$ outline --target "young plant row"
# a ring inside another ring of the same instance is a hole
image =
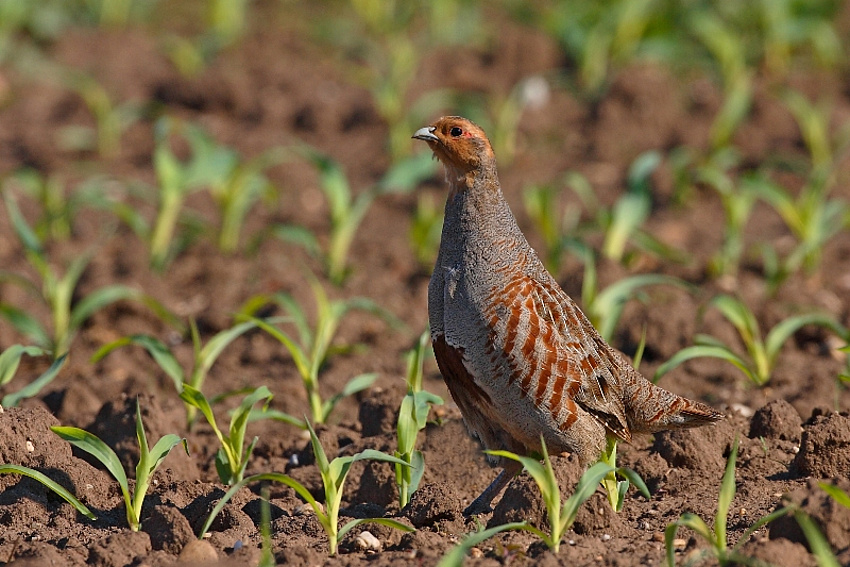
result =
[[[341,539],[354,528],[365,523],[377,523],[404,531],[415,531],[406,522],[387,517],[353,519],[339,526],[343,490],[351,465],[360,460],[384,461],[395,465],[400,488],[405,487],[415,491],[398,471],[419,466],[401,458],[368,449],[354,455],[329,460],[313,427],[307,422],[312,449],[322,482],[324,498],[321,502],[300,482],[287,474],[272,472],[256,474],[236,480],[212,510],[198,533],[198,538],[203,538],[217,516],[236,493],[248,484],[260,482],[279,482],[293,489],[313,510],[328,539],[328,553],[335,556]],[[627,469],[618,469],[602,460],[585,471],[570,497],[563,503],[553,467],[542,439],[543,461],[505,451],[495,451],[491,454],[519,461],[538,486],[547,513],[549,532],[525,522],[509,523],[469,534],[439,562],[440,567],[460,566],[471,548],[502,532],[516,530],[529,532],[537,536],[556,555],[565,535],[574,522],[580,508],[611,473],[625,474],[648,500],[651,496],[639,476]],[[790,515],[797,520],[819,564],[830,567],[838,565],[835,555],[815,522],[796,505],[787,505],[759,519],[748,528],[733,546],[729,547],[727,532],[727,517],[736,491],[735,472],[738,444],[737,438],[733,444],[721,482],[716,513],[712,528],[698,515],[686,512],[666,527],[664,539],[668,566],[676,566],[676,535],[680,528],[690,529],[709,545],[696,554],[689,554],[684,565],[693,565],[710,556],[721,565],[756,565],[758,561],[742,553],[740,549],[753,533],[779,517]],[[123,495],[128,525],[134,531],[141,529],[142,507],[154,473],[173,448],[181,444],[187,449],[186,440],[174,434],[165,435],[150,449],[137,402],[136,413],[136,431],[140,453],[135,472],[136,484],[131,486],[116,454],[96,436],[78,428],[56,426],[51,429],[59,436],[99,460],[118,483]],[[39,471],[16,465],[0,465],[0,474],[19,474],[35,479],[67,501],[79,512],[91,520],[96,519],[93,513],[73,495]],[[244,430],[251,404],[267,392],[255,392],[234,413],[233,422]],[[850,496],[833,484],[821,483],[821,488],[840,505],[850,507]],[[411,371],[408,382],[415,382],[417,355],[422,349],[417,347],[411,355]],[[270,541],[268,535],[263,538],[267,554],[271,554]],[[619,491],[620,508],[628,486],[626,482],[626,487]],[[402,428],[400,415],[399,436],[400,449]],[[414,397],[412,389],[407,396]]]

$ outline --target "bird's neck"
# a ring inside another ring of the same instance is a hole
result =
[[[509,240],[515,244],[514,248],[527,246],[514,217],[501,191],[495,168],[489,168],[455,175],[447,168],[447,174],[450,190],[446,205],[441,247],[446,254],[454,257],[464,251],[478,250],[477,255],[489,256],[496,250],[504,248],[504,243]]]

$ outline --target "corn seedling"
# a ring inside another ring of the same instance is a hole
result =
[[[311,276],[310,283],[316,306],[316,317],[315,326],[311,328],[306,312],[289,294],[259,295],[249,299],[240,313],[279,341],[290,354],[304,385],[310,409],[310,418],[315,423],[325,423],[339,400],[368,388],[378,376],[373,373],[365,373],[353,377],[340,392],[327,399],[321,398],[319,374],[327,358],[336,348],[332,344],[340,324],[345,315],[355,309],[387,317],[387,313],[370,300],[363,298],[354,298],[346,300],[330,300],[319,282]],[[295,335],[282,330],[271,321],[252,317],[257,310],[270,303],[278,305],[286,312],[286,322],[294,327]],[[305,429],[306,423],[300,419],[278,410],[268,410],[253,417],[277,419]]]
[[[238,407],[232,413],[229,429],[226,434],[219,428],[209,402],[202,392],[185,383],[179,396],[185,403],[198,409],[213,430],[221,445],[215,456],[215,464],[220,480],[225,484],[232,485],[241,481],[246,467],[258,440],[258,435],[245,448],[245,436],[252,407],[259,402],[263,402],[266,407],[273,396],[266,386],[258,387],[245,396]]]
[[[517,82],[507,93],[499,92],[483,94],[458,95],[456,103],[461,114],[468,117],[480,125],[487,132],[495,153],[499,158],[500,163],[510,164],[516,156],[518,132],[524,110],[544,107],[550,97],[550,88],[548,79],[540,75],[532,75]]]
[[[826,67],[835,67],[843,58],[842,41],[834,25],[834,6],[827,4],[798,3],[791,0],[764,0],[755,4],[760,10],[758,27],[762,29],[761,48],[765,66],[770,73],[777,77],[784,77],[790,69],[794,55],[804,50],[810,51],[816,63]]]
[[[627,243],[635,234],[649,216],[651,204],[651,195],[650,176],[660,163],[661,157],[659,153],[654,151],[644,153],[636,159],[630,168],[627,180],[627,193],[619,199],[610,212],[606,226],[606,232],[602,250],[604,255],[610,259],[618,261],[622,261]]]
[[[232,44],[242,36],[246,27],[246,17],[247,7],[250,0],[212,0],[208,5],[207,21],[210,32],[220,46],[224,47]]]
[[[25,169],[16,173],[3,183],[3,192],[9,193],[20,189],[40,205],[41,215],[32,225],[33,232],[42,243],[50,241],[66,241],[71,237],[74,219],[78,211],[84,207],[100,208],[105,198],[103,187],[96,178],[86,181],[66,193],[66,185],[58,175],[46,176],[33,169]]]
[[[0,400],[0,407],[16,407],[21,400],[35,396],[56,377],[63,366],[67,357],[67,353],[55,359],[47,370],[30,383],[16,391],[5,395]],[[49,352],[39,347],[34,346],[12,345],[3,351],[0,355],[0,387],[5,386],[14,378],[23,355],[34,357],[49,355]]]
[[[140,22],[145,21],[158,2],[154,0],[89,0],[81,5],[90,20],[102,27],[123,28],[134,22]]]
[[[850,495],[836,485],[821,481],[818,483],[819,487],[832,497],[836,502],[849,509],[850,509]]]
[[[409,233],[409,242],[419,265],[430,269],[434,265],[439,248],[443,218],[443,213],[441,209],[436,203],[434,198],[428,194],[421,194],[418,198]]]
[[[628,262],[627,248],[631,245],[639,249],[659,256],[678,260],[680,255],[640,228],[649,216],[652,204],[651,183],[651,175],[661,162],[661,154],[656,151],[649,151],[638,156],[629,168],[626,184],[626,191],[610,209],[598,202],[588,181],[578,173],[573,173],[566,178],[566,182],[579,196],[593,219],[591,229],[602,230],[604,234],[602,253],[607,259],[622,263]],[[580,231],[588,228],[579,226]]]
[[[117,348],[132,345],[143,347],[173,382],[178,393],[182,392],[186,383],[201,392],[208,372],[223,350],[237,338],[257,325],[250,321],[237,324],[214,335],[206,344],[202,345],[196,323],[192,320],[190,326],[193,348],[193,361],[191,370],[187,373],[178,361],[176,356],[167,345],[157,338],[147,335],[134,335],[121,338],[100,348],[92,357],[93,362],[99,361]],[[187,412],[187,425],[190,430],[197,418],[197,408],[188,402],[184,402]]]
[[[609,471],[600,482],[602,487],[606,493],[610,505],[615,512],[620,512],[623,508],[625,496],[632,483],[648,500],[651,496],[643,480],[634,470],[624,467],[617,467],[616,463],[617,447],[617,441],[615,437],[608,436],[606,440],[606,447],[599,461],[611,467]],[[616,480],[619,475],[623,480]]]
[[[793,509],[792,514],[803,532],[808,542],[810,550],[815,557],[819,567],[841,567],[827,540],[810,516],[800,509]]]
[[[575,488],[574,493],[561,506],[561,496],[553,468],[546,449],[545,440],[541,437],[543,463],[534,457],[522,456],[505,450],[487,451],[490,455],[511,459],[521,463],[534,480],[540,490],[547,513],[550,530],[549,534],[531,525],[522,525],[516,529],[530,532],[538,536],[551,551],[558,553],[562,538],[574,522],[580,507],[595,491],[598,484],[614,469],[607,463],[599,462],[585,471]]]
[[[739,32],[723,21],[719,15],[708,11],[696,12],[690,19],[689,27],[703,44],[717,64],[722,79],[724,91],[724,101],[712,124],[710,136],[712,150],[716,151],[729,145],[735,132],[746,117],[752,101],[753,91],[753,83],[751,72],[747,67],[746,48]]]
[[[407,354],[407,381],[408,391],[401,404],[397,426],[398,447],[395,456],[402,460],[407,466],[396,464],[395,468],[396,480],[399,492],[399,508],[404,508],[408,503],[412,494],[416,491],[424,473],[425,466],[423,453],[415,448],[418,432],[425,428],[431,405],[441,405],[444,401],[438,396],[422,389],[423,365],[425,353],[431,336],[427,330],[420,337],[416,346]]]
[[[130,102],[116,104],[106,89],[93,78],[82,73],[67,73],[66,81],[70,88],[80,96],[95,121],[94,131],[84,126],[68,126],[62,132],[62,143],[70,149],[79,150],[96,149],[100,156],[108,159],[116,156],[120,150],[121,138],[124,131],[139,119],[142,113],[140,108],[135,104]]]
[[[428,5],[394,0],[379,2],[368,0],[354,0],[349,4],[353,12],[346,26],[355,25],[357,33],[333,34],[333,39],[342,50],[357,53],[359,57],[353,57],[349,67],[354,80],[370,90],[376,111],[389,127],[388,150],[392,162],[398,162],[411,154],[412,144],[411,133],[423,124],[426,117],[433,116],[438,110],[450,105],[446,90],[429,91],[411,100],[409,95],[425,49],[430,40],[427,34],[417,33],[416,21],[428,15],[424,13]],[[452,30],[450,25],[443,31]]]
[[[258,567],[276,567],[276,563],[272,548],[271,529],[271,512],[269,498],[269,491],[268,486],[263,486],[261,490],[260,515],[260,524],[259,529],[261,537],[261,555],[258,563]]]
[[[690,286],[682,280],[674,277],[661,274],[643,274],[627,277],[612,284],[602,290],[598,289],[596,266],[593,251],[583,246],[578,246],[579,253],[583,255],[585,261],[584,276],[582,284],[582,302],[589,319],[598,330],[605,340],[610,341],[621,316],[626,303],[637,296],[639,291],[643,288],[655,285],[673,285],[690,291]]]
[[[653,23],[658,17],[659,3],[648,0],[641,0],[636,2],[626,1],[598,3],[554,4],[548,9],[539,11],[540,25],[557,39],[578,66],[578,82],[583,92],[597,97],[606,85],[609,77],[613,70],[627,63],[639,54]]]
[[[580,208],[569,204],[564,207],[559,207],[559,196],[563,192],[560,187],[553,185],[537,185],[524,189],[523,194],[523,201],[526,213],[530,218],[542,239],[545,250],[545,265],[554,275],[560,272],[562,258],[565,251],[569,246],[571,236],[578,230],[581,214]],[[585,178],[577,174],[567,174],[565,181],[568,187],[572,187],[583,201],[594,198],[586,195],[592,195],[592,189]]]
[[[757,199],[757,193],[753,188],[751,178],[745,177],[736,185],[732,178],[716,160],[712,160],[707,164],[696,169],[696,181],[705,185],[716,191],[721,201],[725,215],[725,221],[723,243],[719,252],[713,256],[711,267],[711,272],[717,276],[737,277],[739,267],[744,251],[744,230]]]
[[[14,306],[0,301],[0,316],[9,321],[16,330],[31,339],[37,346],[50,351],[55,359],[65,354],[82,325],[96,312],[117,301],[132,300],[141,302],[153,310],[163,319],[170,320],[171,316],[165,308],[151,297],[139,291],[123,285],[111,285],[94,290],[76,303],[72,303],[74,293],[81,277],[91,258],[91,254],[83,254],[71,262],[64,275],[58,275],[50,265],[41,240],[27,223],[10,193],[6,192],[3,196],[14,229],[24,248],[28,261],[38,274],[41,280],[40,284],[22,275],[6,271],[0,271],[0,283],[7,283],[18,286],[44,302],[50,311],[52,320],[52,330],[43,325],[32,315]]]
[[[200,531],[199,538],[203,538],[215,518],[234,494],[247,484],[260,481],[268,481],[279,482],[291,488],[311,506],[328,538],[330,556],[337,553],[339,540],[353,528],[364,523],[377,523],[407,532],[415,531],[410,526],[389,518],[354,519],[339,528],[339,517],[343,488],[352,463],[364,460],[382,461],[407,466],[400,459],[372,449],[368,449],[354,455],[335,458],[330,462],[311,424],[307,420],[306,427],[310,434],[312,448],[322,481],[324,492],[324,506],[315,498],[305,486],[290,476],[279,473],[262,473],[245,478],[234,484],[216,505]]]
[[[735,494],[735,469],[738,450],[738,440],[736,439],[733,445],[721,483],[719,494],[717,511],[712,528],[701,518],[695,514],[687,512],[682,514],[679,519],[668,525],[665,531],[665,544],[668,567],[675,567],[675,558],[674,541],[679,528],[684,527],[691,529],[711,546],[698,554],[687,564],[695,564],[711,554],[720,565],[748,565],[756,563],[752,559],[741,554],[738,550],[756,530],[777,518],[788,513],[790,507],[785,507],[761,518],[747,529],[735,545],[729,549],[727,535],[727,524],[729,509]]]
[[[176,254],[179,248],[173,242],[185,200],[189,194],[198,190],[205,186],[220,173],[218,168],[231,166],[227,159],[222,159],[227,152],[222,148],[214,147],[210,149],[201,145],[201,138],[197,131],[189,127],[187,138],[191,146],[194,142],[192,157],[186,162],[181,162],[170,148],[170,136],[175,127],[174,121],[162,117],[155,125],[155,139],[156,143],[153,156],[153,164],[157,179],[159,200],[157,216],[152,227],[143,229],[142,237],[149,242],[152,268],[162,271]],[[130,221],[131,226],[144,228],[145,224],[137,219]]]
[[[700,334],[695,337],[695,345],[682,349],[658,368],[652,381],[656,381],[667,372],[688,360],[700,357],[718,358],[729,362],[742,371],[753,384],[761,387],[770,380],[781,348],[803,326],[812,325],[823,327],[842,337],[847,337],[848,330],[829,315],[814,313],[793,316],[785,319],[770,330],[764,339],[755,316],[749,308],[740,300],[728,295],[719,295],[711,301],[710,306],[717,308],[724,317],[736,328],[747,352],[747,356],[741,356],[723,342],[709,335]]]
[[[25,476],[34,479],[52,491],[74,507],[80,513],[92,520],[96,520],[96,516],[91,511],[66,489],[39,471],[23,466],[7,464],[0,464],[0,474],[15,474]]]
[[[525,530],[531,526],[526,522],[515,522],[497,526],[484,530],[480,526],[478,531],[467,534],[460,543],[450,550],[440,561],[436,567],[461,567],[467,555],[471,549],[479,545],[488,539],[502,532],[514,530],[514,531]]]
[[[68,442],[91,455],[101,462],[119,484],[123,495],[129,527],[134,531],[140,531],[142,507],[153,475],[162,462],[174,447],[182,443],[188,455],[188,447],[185,440],[174,434],[168,434],[159,439],[153,447],[149,448],[137,399],[136,408],[136,431],[140,452],[139,462],[136,467],[135,485],[131,493],[127,477],[118,457],[112,449],[96,436],[79,428],[62,426],[51,427],[52,431]]]
[[[308,160],[319,174],[320,187],[329,207],[330,221],[330,232],[326,246],[322,247],[316,237],[303,230],[293,231],[291,226],[271,227],[270,232],[302,246],[309,252],[322,251],[322,260],[329,279],[337,286],[341,286],[349,276],[348,256],[357,230],[374,200],[381,195],[393,192],[408,191],[433,173],[434,165],[426,151],[396,163],[378,183],[354,196],[342,166],[330,157],[309,146],[298,146],[295,151]]]
[[[606,439],[606,446],[599,460],[612,468],[601,481],[601,485],[607,496],[610,505],[615,512],[621,512],[626,494],[631,483],[635,485],[646,498],[650,498],[649,492],[643,480],[636,472],[631,469],[620,467],[616,465],[618,438],[608,435]],[[645,328],[632,363],[634,368],[639,368],[645,347],[646,330]],[[617,480],[618,474],[623,480]]]
[[[285,155],[280,148],[274,148],[251,160],[244,161],[236,150],[218,143],[201,128],[189,125],[185,129],[185,137],[191,149],[192,157],[187,174],[191,180],[191,185],[207,186],[219,209],[220,224],[218,239],[218,246],[222,251],[230,253],[237,250],[245,218],[255,203],[262,198],[268,198],[274,194],[274,188],[263,172],[282,161]]]
[[[835,154],[845,151],[850,145],[850,129],[844,129],[835,142],[829,138],[828,112],[826,108],[813,106],[799,93],[791,92],[785,95],[786,102],[796,119],[810,154],[812,165],[807,181],[796,197],[778,184],[763,178],[754,188],[762,198],[776,210],[798,241],[798,245],[775,271],[779,276],[772,278],[780,281],[787,275],[802,269],[810,275],[819,267],[823,249],[830,240],[850,224],[850,206],[842,199],[830,199],[830,192],[835,185],[834,170]]]

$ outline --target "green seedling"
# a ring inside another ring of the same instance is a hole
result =
[[[755,316],[751,310],[740,300],[728,295],[719,295],[711,301],[710,306],[717,308],[726,319],[736,328],[747,352],[747,356],[741,356],[729,346],[712,336],[700,334],[695,337],[695,345],[682,349],[658,368],[653,379],[655,382],[667,372],[688,360],[700,357],[718,358],[729,362],[742,371],[753,384],[761,387],[770,380],[781,348],[798,330],[808,325],[820,326],[833,332],[842,337],[848,337],[848,330],[835,320],[832,316],[818,313],[803,314],[787,318],[772,328],[764,339]]]
[[[459,109],[460,114],[469,118],[481,126],[487,133],[495,154],[499,157],[499,164],[511,164],[516,156],[518,134],[523,114],[528,108],[539,108],[545,105],[550,95],[550,88],[548,79],[540,74],[522,78],[506,92],[496,89],[486,93],[457,94],[455,104]]]
[[[514,531],[527,530],[531,526],[526,522],[515,522],[497,526],[484,530],[479,526],[479,530],[466,535],[461,542],[450,550],[440,561],[436,567],[461,567],[467,555],[472,548],[477,546],[494,536],[505,531]]]
[[[642,478],[634,470],[616,466],[618,438],[608,435],[606,439],[606,446],[599,460],[612,468],[600,483],[607,495],[609,503],[615,512],[620,512],[623,507],[626,493],[631,484],[635,485],[646,498],[650,498],[649,492]],[[634,368],[639,368],[645,347],[646,329],[644,328],[640,342],[632,362]],[[617,480],[618,474],[623,480]]]
[[[675,558],[674,541],[679,528],[684,527],[691,529],[711,546],[692,558],[688,564],[695,564],[700,562],[707,556],[711,555],[721,566],[742,564],[747,565],[755,563],[752,559],[741,554],[738,550],[756,530],[777,518],[788,513],[791,507],[785,507],[761,518],[748,528],[735,545],[729,549],[727,535],[727,524],[729,509],[736,491],[735,480],[735,469],[738,450],[738,442],[736,438],[729,456],[719,492],[717,512],[715,516],[713,529],[701,518],[695,514],[687,512],[682,514],[679,519],[668,525],[665,531],[665,544],[668,567],[675,567]]]
[[[369,0],[356,0],[348,4],[353,13],[347,14],[345,24],[339,23],[340,33],[327,34],[340,51],[357,54],[347,67],[353,80],[369,90],[377,113],[388,126],[387,148],[392,162],[396,163],[410,155],[412,148],[411,134],[441,109],[450,106],[451,102],[448,91],[441,89],[418,94],[419,89],[410,89],[416,78],[425,49],[433,42],[419,22],[427,22],[429,16],[445,6],[447,0],[440,0],[433,5],[391,0],[376,2]],[[457,22],[453,22],[441,30],[444,34],[457,27]],[[442,13],[444,19],[451,10]]]
[[[195,162],[182,163],[170,148],[169,138],[174,126],[170,120],[164,118],[158,121],[155,128],[155,138],[156,144],[153,156],[153,163],[159,191],[159,208],[155,222],[148,235],[151,257],[151,266],[158,270],[163,270],[177,252],[174,248],[172,242],[184,202],[189,194],[200,189],[202,181],[195,176],[203,177],[204,169]]]
[[[136,406],[136,431],[140,452],[139,462],[136,467],[135,486],[131,492],[126,474],[118,457],[112,449],[96,436],[79,428],[62,426],[54,426],[50,429],[62,438],[78,448],[88,453],[100,461],[118,482],[124,498],[127,522],[133,531],[140,531],[142,507],[153,475],[162,462],[174,447],[182,443],[188,455],[188,447],[185,440],[174,434],[164,435],[150,450],[142,421],[138,400]]]
[[[835,404],[836,411],[840,410],[840,389],[850,387],[850,344],[838,349],[839,352],[845,353],[845,367],[843,371],[839,372],[836,379]]]
[[[695,176],[697,181],[716,191],[721,201],[725,214],[724,237],[720,251],[712,258],[711,272],[718,276],[736,277],[744,251],[744,231],[757,198],[757,193],[753,188],[753,179],[745,176],[737,185],[726,170],[730,163],[724,163],[720,160],[711,160],[706,164],[697,168]]]
[[[850,509],[850,495],[845,491],[833,484],[822,482],[818,482],[819,487],[830,495],[836,502],[849,509]]]
[[[626,64],[640,53],[652,26],[658,18],[659,5],[651,0],[641,0],[636,2],[581,3],[558,5],[537,11],[538,25],[554,36],[560,43],[578,67],[578,83],[583,93],[596,97],[600,96],[613,70]]]
[[[625,194],[609,209],[598,201],[590,184],[582,175],[574,172],[565,177],[565,184],[576,192],[592,219],[589,226],[578,225],[575,232],[587,232],[600,230],[605,234],[601,253],[608,259],[622,263],[627,263],[632,255],[626,251],[631,247],[679,262],[682,258],[681,254],[662,243],[640,228],[650,215],[652,200],[651,176],[661,161],[661,154],[656,151],[650,151],[639,155],[631,165],[627,177]],[[573,239],[568,238],[565,242],[568,246]]]
[[[27,467],[15,465],[0,464],[0,474],[16,474],[29,477],[37,481],[52,491],[74,507],[79,512],[91,520],[96,520],[96,516],[83,504],[73,495],[63,487],[39,471]]]
[[[242,36],[246,28],[248,0],[213,0],[208,4],[207,22],[210,33],[217,39],[217,43],[223,47],[233,44]]]
[[[114,158],[119,152],[123,132],[140,119],[142,112],[138,105],[130,102],[116,104],[106,89],[93,78],[83,73],[69,71],[66,78],[67,85],[79,95],[94,119],[96,125],[93,133],[89,127],[81,126],[68,126],[62,132],[63,144],[71,149],[80,150],[96,149],[102,158]]]
[[[523,456],[504,450],[487,451],[488,454],[518,461],[532,477],[540,490],[547,513],[550,530],[549,534],[531,525],[522,525],[516,529],[530,532],[538,536],[551,551],[558,553],[563,536],[574,522],[580,507],[595,491],[598,484],[614,469],[607,463],[599,462],[585,471],[575,488],[574,493],[561,506],[561,497],[556,477],[546,448],[545,441],[541,435],[541,444],[543,456],[543,463],[533,457]]]
[[[847,227],[850,222],[850,207],[844,199],[830,199],[830,194],[836,183],[834,171],[836,156],[843,154],[850,145],[850,128],[844,128],[831,140],[829,133],[829,108],[823,105],[815,106],[797,92],[791,91],[785,94],[784,99],[797,123],[810,154],[811,168],[806,182],[796,196],[778,184],[768,179],[762,179],[753,187],[762,198],[776,210],[798,241],[798,245],[788,256],[778,271],[780,277],[803,269],[810,275],[819,267],[823,249],[830,240]]]
[[[642,274],[628,277],[614,283],[602,290],[598,290],[598,284],[595,260],[591,250],[583,246],[577,247],[585,260],[584,276],[582,286],[582,302],[589,319],[605,340],[610,341],[621,316],[626,303],[637,296],[640,290],[649,286],[660,285],[670,285],[690,290],[691,286],[681,279],[661,274]]]
[[[321,246],[315,236],[303,230],[292,231],[292,227],[287,225],[270,228],[271,234],[277,234],[287,240],[301,245],[309,252],[322,251],[322,260],[329,279],[337,286],[342,286],[349,274],[348,256],[357,230],[374,200],[384,194],[409,191],[434,172],[434,164],[426,151],[398,162],[390,168],[381,180],[369,188],[354,196],[342,166],[330,157],[309,146],[303,145],[295,148],[296,152],[307,160],[318,171],[320,187],[329,207],[330,233],[325,247]]]
[[[59,175],[46,176],[35,170],[24,169],[17,172],[3,183],[3,193],[11,193],[20,189],[39,204],[41,215],[33,224],[32,229],[40,242],[57,241],[66,241],[71,237],[73,222],[78,212],[84,208],[101,208],[105,199],[103,186],[96,177],[83,182],[66,192],[66,185]]]
[[[436,260],[440,242],[443,219],[442,209],[437,205],[432,195],[428,194],[421,194],[418,199],[411,223],[409,234],[409,242],[419,265],[425,268],[432,268]]]
[[[324,506],[315,498],[305,486],[290,476],[279,473],[262,473],[248,477],[234,484],[216,505],[200,531],[199,538],[203,538],[217,515],[238,490],[250,483],[261,481],[270,481],[279,482],[291,488],[310,505],[329,539],[329,554],[334,555],[338,552],[338,541],[354,527],[364,523],[377,523],[407,532],[415,531],[410,526],[389,518],[354,519],[339,528],[339,515],[344,484],[351,465],[355,462],[366,460],[383,461],[406,466],[400,459],[372,449],[368,449],[351,456],[338,457],[329,462],[325,452],[311,424],[307,420],[306,425],[309,432],[315,460],[321,476],[324,492]]]
[[[690,18],[689,27],[704,46],[715,61],[722,79],[724,90],[724,101],[712,124],[710,135],[711,147],[713,151],[729,146],[733,136],[748,114],[754,91],[752,72],[748,69],[746,55],[746,46],[739,31],[728,25],[718,14],[705,10],[694,13]]]
[[[661,157],[659,153],[654,151],[645,153],[638,157],[630,167],[627,182],[628,192],[620,198],[611,210],[606,225],[606,232],[602,250],[604,255],[612,260],[621,261],[625,252],[626,245],[649,216],[651,204],[651,195],[650,176],[660,163]]]
[[[16,391],[5,395],[0,402],[0,407],[16,407],[24,399],[30,398],[35,396],[56,377],[63,366],[67,357],[67,353],[52,361],[49,368],[37,378],[25,386]],[[39,347],[34,346],[12,345],[0,354],[0,387],[4,386],[12,380],[16,373],[23,355],[34,357],[50,355],[49,352]]]
[[[765,67],[769,73],[776,77],[784,77],[790,69],[795,53],[805,49],[811,52],[816,62],[827,68],[837,66],[844,56],[841,39],[834,23],[835,14],[832,8],[827,5],[801,4],[788,0],[780,1],[763,1],[756,4],[760,8],[759,27],[763,30],[761,41]]]
[[[218,143],[201,128],[193,126],[186,126],[184,135],[191,149],[192,156],[189,175],[193,185],[207,186],[219,210],[220,223],[218,239],[218,247],[227,254],[237,250],[246,215],[259,200],[273,196],[275,189],[263,172],[281,162],[286,157],[281,148],[273,148],[246,162],[235,149]]]
[[[290,354],[304,385],[310,409],[310,419],[315,423],[324,423],[340,400],[368,388],[378,376],[373,373],[365,373],[353,377],[340,392],[327,399],[323,399],[320,390],[319,374],[325,361],[337,348],[332,343],[342,320],[351,310],[360,310],[386,317],[391,317],[372,301],[364,298],[354,298],[346,300],[331,300],[317,279],[310,277],[310,283],[316,306],[316,317],[315,326],[311,327],[305,312],[292,296],[282,293],[271,295],[258,295],[248,300],[240,313],[280,342]],[[294,327],[295,334],[282,330],[271,321],[252,317],[257,310],[270,303],[281,306],[287,315],[286,321]],[[302,428],[306,427],[305,421],[278,410],[269,410],[255,416],[277,419]]]
[[[398,447],[395,456],[402,460],[407,466],[396,464],[395,471],[399,495],[399,509],[404,508],[408,503],[412,494],[416,491],[424,473],[425,465],[423,453],[415,448],[418,432],[425,428],[431,406],[444,404],[442,398],[422,389],[423,367],[425,353],[430,340],[430,335],[427,330],[420,337],[416,346],[407,354],[407,381],[408,391],[401,404],[397,425],[397,433]]]
[[[94,290],[82,299],[73,304],[73,297],[80,279],[91,258],[91,253],[78,256],[69,266],[64,275],[58,275],[51,266],[41,240],[27,223],[10,193],[4,192],[3,197],[14,229],[25,250],[26,257],[41,279],[40,284],[20,274],[0,270],[0,283],[9,283],[20,287],[39,299],[49,308],[52,320],[52,330],[43,325],[32,314],[4,302],[0,302],[0,316],[6,319],[22,334],[27,336],[39,347],[52,352],[54,360],[66,354],[77,333],[85,322],[96,312],[117,301],[130,300],[142,302],[164,319],[171,319],[170,313],[158,302],[151,297],[135,289],[122,285],[111,285]]]
[[[271,512],[269,498],[269,490],[267,485],[261,488],[260,519],[261,550],[261,556],[258,562],[258,567],[276,567],[276,563],[272,547],[271,528]]]
[[[841,567],[827,540],[810,516],[798,508],[791,511],[808,541],[810,550],[815,557],[819,567]]]
[[[87,18],[101,27],[124,28],[135,22],[145,22],[158,3],[157,0],[94,0],[83,3],[80,7],[86,12]]]
[[[563,190],[558,185],[536,185],[526,188],[523,192],[523,201],[526,213],[530,218],[541,237],[546,251],[544,255],[546,267],[554,274],[559,273],[563,256],[571,241],[569,237],[578,231],[581,214],[581,208],[568,204],[564,207],[559,207],[559,198]],[[592,194],[592,189],[585,178],[577,174],[567,174],[565,180],[568,187],[574,188],[579,195],[584,200],[583,194],[587,193]]]
[[[134,335],[121,338],[100,348],[92,357],[92,362],[98,362],[114,350],[125,346],[132,345],[143,347],[173,382],[178,393],[182,392],[186,384],[202,392],[205,380],[211,368],[223,350],[237,338],[256,326],[252,320],[237,324],[214,335],[206,344],[202,345],[197,326],[194,320],[190,320],[190,326],[193,348],[193,359],[191,371],[186,372],[171,349],[159,339],[148,335]],[[187,426],[190,430],[197,418],[197,409],[194,405],[184,402],[187,410]]]
[[[184,384],[180,397],[185,403],[198,409],[205,418],[218,439],[221,446],[216,454],[215,465],[220,479],[224,484],[233,485],[240,482],[258,440],[258,435],[245,448],[245,437],[250,414],[253,406],[259,402],[263,402],[266,407],[273,396],[266,386],[258,387],[245,396],[238,407],[232,413],[229,429],[226,434],[219,428],[209,402],[203,393],[188,384]]]
[[[609,471],[600,482],[603,489],[606,493],[609,502],[614,512],[620,512],[623,507],[626,493],[632,484],[649,500],[651,496],[643,480],[634,470],[624,467],[617,467],[616,463],[617,447],[617,439],[608,435],[606,442],[606,447],[599,461],[611,467]],[[617,480],[618,475],[623,480]]]

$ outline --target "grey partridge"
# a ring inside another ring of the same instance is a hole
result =
[[[550,275],[522,233],[501,191],[493,149],[482,129],[467,119],[448,115],[415,132],[413,138],[425,141],[444,167],[449,187],[439,253],[428,291],[430,331],[438,367],[471,433],[489,450],[505,449],[522,455],[541,451],[541,434],[550,453],[574,452],[585,466],[599,459],[608,434],[629,442],[633,434],[699,426],[720,420],[722,415],[703,403],[691,401],[654,385],[637,372],[623,355],[608,345],[577,306]],[[464,512],[468,515],[488,512],[492,501],[522,468],[512,459],[490,461],[504,470]]]

